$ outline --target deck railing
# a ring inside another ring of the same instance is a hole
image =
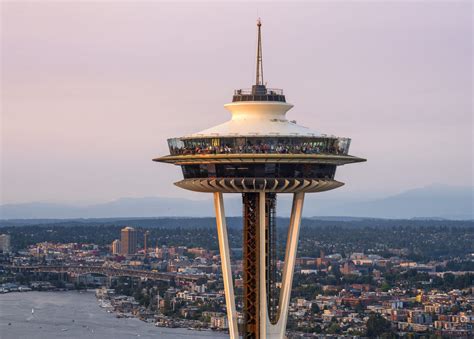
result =
[[[186,139],[175,138],[167,140],[171,155],[218,154],[324,154],[347,155],[349,150],[350,142],[350,138],[269,138],[262,137],[258,138],[208,138]]]
[[[270,88],[266,88],[265,91],[265,93],[258,93],[259,95],[263,94],[272,95],[284,95],[283,90],[283,89]],[[254,95],[257,93],[254,93],[252,89],[237,89],[235,90],[234,91],[234,95]]]

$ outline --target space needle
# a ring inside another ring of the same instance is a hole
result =
[[[255,84],[249,89],[235,89],[232,102],[223,106],[231,113],[231,119],[224,123],[196,133],[177,138],[168,139],[170,154],[152,160],[181,166],[184,179],[175,183],[178,187],[197,192],[213,193],[218,237],[230,338],[239,339],[237,316],[231,268],[231,262],[223,198],[223,193],[238,193],[242,195],[243,215],[243,321],[241,334],[243,338],[284,338],[285,336],[303,205],[305,194],[328,191],[343,186],[342,182],[335,180],[336,166],[366,161],[348,154],[351,140],[321,133],[299,125],[294,121],[287,119],[286,114],[294,105],[287,103],[282,89],[267,88],[263,75],[263,66],[261,28],[262,24],[257,20],[257,48]],[[276,234],[276,205],[278,192],[294,194],[285,250],[283,270],[280,277],[277,271]]]

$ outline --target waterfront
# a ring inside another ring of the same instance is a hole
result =
[[[225,334],[207,331],[198,332],[185,329],[161,328],[134,318],[116,318],[115,314],[107,312],[99,306],[93,292],[82,292],[73,291],[69,292],[42,292],[10,293],[0,295],[0,339],[53,338],[112,338],[116,339],[137,337],[144,338],[203,338],[226,337]]]

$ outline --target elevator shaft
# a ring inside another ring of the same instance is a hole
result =
[[[244,319],[243,338],[254,339],[260,338],[260,316],[259,312],[261,303],[260,280],[264,278],[266,282],[266,289],[268,313],[269,318],[272,323],[276,323],[278,299],[278,294],[276,288],[276,280],[277,276],[276,267],[277,258],[276,243],[276,193],[265,193],[265,219],[260,218],[259,200],[261,196],[259,193],[243,193],[243,281]],[[259,231],[260,227],[264,227],[265,245],[265,260],[260,260],[260,244],[262,244]],[[265,265],[265,276],[260,278],[261,264]],[[260,225],[261,220],[265,220],[265,225]]]

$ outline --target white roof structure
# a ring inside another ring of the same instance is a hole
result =
[[[182,137],[181,139],[196,138],[235,137],[241,136],[244,137],[259,137],[257,136],[274,137],[282,136],[289,137],[334,137],[317,132],[303,126],[298,125],[293,121],[286,120],[286,112],[291,109],[293,105],[283,102],[251,101],[245,101],[241,102],[232,102],[223,106],[232,113],[232,119],[224,123],[196,133]]]

